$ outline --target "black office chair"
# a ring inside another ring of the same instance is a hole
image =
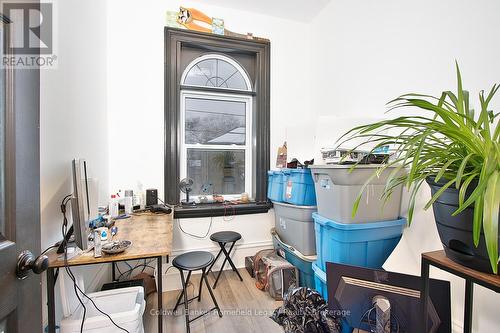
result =
[[[216,288],[218,281],[226,263],[228,261],[232,269],[238,276],[241,282],[243,280],[241,276],[230,257],[230,254],[236,242],[241,239],[241,234],[233,231],[223,231],[212,234],[210,237],[211,240],[218,243],[220,247],[220,250],[215,259],[208,270],[207,273],[211,271],[215,263],[223,252],[225,256],[223,263],[213,286],[214,290]],[[226,250],[226,244],[231,243],[229,251]]]
[[[219,317],[222,317],[222,313],[218,305],[212,290],[207,279],[207,269],[214,261],[214,257],[211,253],[203,251],[193,251],[178,256],[173,260],[172,265],[178,269],[181,275],[182,291],[173,310],[174,313],[180,305],[184,303],[186,324],[186,331],[190,333],[190,323],[195,320],[209,313],[214,310],[217,310]],[[189,310],[188,303],[197,298],[199,303],[201,300],[203,280],[205,283],[215,306],[211,309],[193,319],[189,319]],[[188,299],[187,292],[187,287],[192,271],[202,270],[202,275],[200,281],[198,296]],[[184,271],[188,271],[187,279],[184,276]],[[181,298],[185,298],[183,302],[181,302]]]

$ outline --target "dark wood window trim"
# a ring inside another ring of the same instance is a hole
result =
[[[180,79],[182,74],[181,61],[181,50],[183,46],[192,46],[205,49],[211,52],[240,52],[254,55],[256,60],[256,69],[253,94],[254,98],[254,137],[256,138],[253,149],[253,184],[255,203],[242,205],[231,211],[236,215],[240,214],[259,213],[267,211],[270,206],[267,202],[267,173],[270,163],[270,154],[269,150],[270,140],[270,42],[265,40],[254,40],[189,31],[166,27],[165,32],[165,90],[164,94],[165,128],[164,183],[164,194],[165,202],[175,205],[180,202],[180,197],[178,185],[180,174],[179,160],[180,156],[180,114]],[[182,208],[176,210],[176,217],[197,217],[222,215],[223,209],[216,205],[208,205],[190,209]]]

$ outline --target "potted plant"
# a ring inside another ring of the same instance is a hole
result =
[[[388,103],[389,110],[412,107],[419,112],[413,116],[403,116],[353,128],[339,140],[344,142],[355,138],[363,142],[360,146],[367,143],[376,143],[373,150],[389,145],[395,149],[394,157],[387,164],[383,164],[372,177],[376,177],[379,173],[390,166],[398,166],[388,178],[383,195],[386,200],[398,185],[405,185],[409,191],[408,219],[411,224],[415,206],[416,194],[424,183],[428,183],[431,188],[432,196],[425,206],[426,210],[432,205],[440,237],[447,255],[450,259],[472,268],[498,274],[499,253],[498,249],[499,235],[498,227],[500,196],[500,128],[498,124],[498,113],[489,110],[489,104],[500,86],[496,83],[486,95],[482,90],[479,94],[480,112],[476,115],[469,102],[469,93],[463,89],[460,71],[457,63],[456,68],[458,88],[456,94],[446,90],[438,97],[413,93],[404,95]],[[362,191],[353,207],[353,215],[356,213]],[[387,131],[398,133],[391,136]],[[406,173],[398,172],[405,169]]]

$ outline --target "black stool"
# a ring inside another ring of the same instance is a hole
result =
[[[241,235],[239,233],[232,231],[223,231],[212,234],[210,237],[211,240],[218,243],[220,247],[220,250],[215,259],[208,270],[207,273],[211,271],[215,263],[223,252],[225,256],[225,258],[213,286],[214,290],[215,289],[221,274],[227,261],[228,261],[232,269],[238,276],[241,281],[243,280],[230,257],[230,254],[236,242],[241,239]],[[228,252],[226,249],[226,243],[232,243]]]
[[[186,329],[188,333],[190,332],[190,322],[191,322],[209,313],[214,310],[218,310],[219,317],[222,317],[222,313],[218,305],[212,290],[208,282],[207,277],[208,271],[206,270],[214,261],[214,257],[211,253],[203,251],[193,251],[178,256],[173,260],[172,265],[178,269],[181,275],[182,291],[173,310],[174,313],[179,305],[184,303],[186,323]],[[193,319],[189,319],[189,314],[188,303],[197,298],[199,303],[201,300],[203,281],[205,282],[215,307],[200,315]],[[200,281],[198,296],[188,299],[186,287],[187,287],[192,271],[202,270],[202,275]],[[185,280],[183,271],[189,271],[186,279]],[[185,300],[181,303],[181,298]]]

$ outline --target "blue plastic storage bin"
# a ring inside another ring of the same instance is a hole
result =
[[[308,288],[315,289],[315,284],[314,273],[312,267],[313,262],[318,258],[315,256],[306,256],[302,254],[298,251],[289,245],[284,243],[274,231],[273,233],[273,243],[275,249],[282,249],[285,255],[285,259],[298,269],[299,273],[299,286]]]
[[[326,270],[326,262],[331,262],[358,266],[377,269],[381,268],[398,243],[401,237],[406,224],[406,219],[402,218],[398,220],[355,224],[343,224],[325,218],[314,212],[312,215],[315,222],[316,243],[317,255],[317,264],[320,269]]]
[[[315,285],[315,289],[321,294],[324,299],[328,301],[328,299],[327,282],[326,273],[322,270],[314,263],[313,262],[312,267],[314,273]],[[344,319],[341,322],[341,332],[344,333],[350,333],[354,330],[350,327]]]
[[[310,169],[283,169],[284,179],[284,184],[283,191],[284,201],[293,205],[316,206],[316,196],[314,183]]]
[[[268,197],[271,201],[284,202],[283,189],[284,191],[284,174],[280,171],[274,171],[270,170],[272,171],[268,171],[268,190],[267,195]]]
[[[315,288],[322,296],[325,300],[328,300],[328,296],[326,280],[326,273],[317,266],[315,262],[312,265],[312,269],[314,273],[315,287]]]

